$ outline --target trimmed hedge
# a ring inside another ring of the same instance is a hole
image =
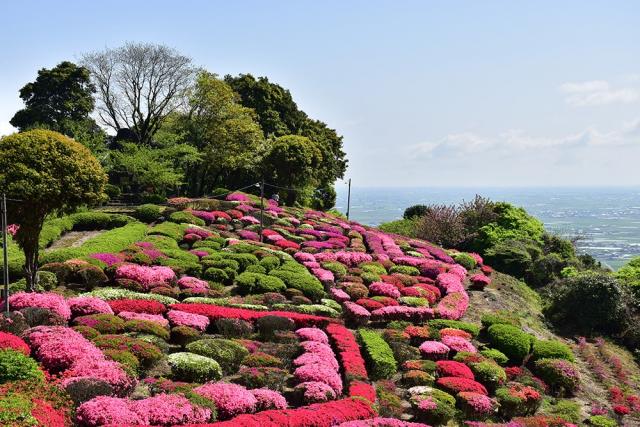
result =
[[[358,336],[364,348],[365,354],[370,365],[370,375],[372,379],[384,379],[389,378],[395,374],[397,370],[397,364],[391,348],[377,331],[366,329],[358,329]]]
[[[570,347],[560,341],[554,340],[536,340],[533,342],[532,359],[533,361],[546,358],[551,359],[564,359],[572,362],[576,361],[574,355]]]
[[[247,272],[242,273],[235,278],[235,283],[238,287],[238,291],[242,294],[251,294],[271,292],[281,292],[286,289],[286,285],[280,278],[259,273]]]
[[[44,374],[39,368],[38,364],[35,360],[16,350],[10,349],[2,349],[0,352],[0,384],[11,381],[26,380],[44,380]]]
[[[180,224],[172,222],[164,222],[149,229],[148,234],[151,235],[157,235],[169,237],[176,241],[181,241],[183,237],[185,231],[189,226],[186,224]]]
[[[167,362],[171,368],[173,377],[177,380],[203,383],[209,381],[216,381],[222,378],[222,371],[220,365],[216,361],[211,358],[188,352],[179,352],[171,354],[167,357]]]
[[[308,297],[315,300],[318,300],[325,296],[324,287],[318,279],[310,274],[304,266],[293,261],[287,261],[280,268],[269,271],[269,275],[281,279],[288,287],[300,290]]]
[[[162,214],[162,210],[163,210],[160,206],[152,204],[145,204],[140,206],[136,207],[133,214],[135,218],[143,222],[147,223],[151,223],[157,220]]]
[[[473,336],[477,336],[480,332],[480,328],[478,325],[468,322],[461,321],[448,319],[435,319],[429,321],[427,325],[432,328],[439,329],[450,328],[459,329],[465,331],[469,333]]]
[[[249,351],[243,346],[234,341],[226,339],[202,339],[190,343],[186,345],[186,350],[193,353],[213,359],[219,364],[225,374],[230,374],[235,373],[239,367],[243,359],[249,355]]]
[[[184,211],[173,212],[169,217],[168,220],[175,223],[188,224],[192,224],[200,226],[204,226],[206,224],[205,221],[199,218],[188,212]]]
[[[497,349],[506,355],[513,363],[521,363],[530,352],[531,346],[531,336],[514,326],[505,324],[495,324],[488,328],[488,337],[491,344]]]

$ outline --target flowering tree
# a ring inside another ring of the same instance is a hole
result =
[[[85,146],[56,132],[44,130],[33,130],[6,136],[0,140],[0,186],[9,198],[21,201],[9,203],[8,210],[9,222],[20,226],[14,238],[25,254],[25,271],[30,290],[35,289],[38,260],[39,238],[46,215],[68,212],[79,206],[99,202],[103,196],[103,189],[107,179],[99,162]]]

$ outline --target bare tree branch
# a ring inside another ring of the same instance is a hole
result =
[[[197,72],[192,64],[191,59],[166,46],[153,44],[127,43],[122,47],[83,55],[83,65],[89,69],[97,89],[97,104],[96,109],[99,119],[107,126],[117,131],[125,127],[135,132],[139,143],[150,144],[155,133],[160,127],[164,118],[169,114],[185,104],[185,97]]]

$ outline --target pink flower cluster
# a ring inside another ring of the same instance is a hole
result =
[[[211,232],[202,228],[196,227],[191,227],[186,229],[184,234],[192,234],[196,235],[202,239],[205,239],[213,235]]]
[[[86,402],[79,406],[76,413],[77,422],[82,425],[88,427],[98,427],[104,425],[149,425],[164,426],[181,425],[187,423],[205,423],[211,419],[211,409],[195,406],[184,396],[177,394],[161,394],[149,398],[138,400],[131,400],[119,398],[101,396]]]
[[[300,383],[294,388],[301,392],[305,402],[310,403],[317,403],[324,402],[336,399],[336,393],[330,386],[322,382],[314,381]]]
[[[286,399],[279,392],[265,388],[261,388],[259,389],[255,389],[249,390],[253,395],[257,401],[256,406],[256,411],[270,410],[274,409],[279,410],[286,409],[288,405]]]
[[[170,310],[167,314],[168,319],[172,326],[188,326],[196,329],[201,331],[205,331],[209,324],[209,318],[203,315],[195,314],[177,310]]]
[[[462,279],[457,275],[450,273],[442,273],[437,276],[436,281],[437,286],[444,290],[444,293],[447,294],[457,292],[464,292],[464,287],[462,283]]]
[[[415,323],[420,323],[433,318],[434,316],[434,310],[428,307],[415,307],[394,305],[379,308],[371,312],[372,320],[379,321],[403,320]]]
[[[296,330],[295,332],[298,337],[299,338],[304,341],[312,341],[321,343],[328,344],[328,338],[325,332],[321,329],[313,327],[308,328],[301,328]]]
[[[194,389],[194,392],[214,402],[218,411],[219,417],[225,419],[241,414],[250,413],[255,412],[258,401],[254,394],[242,386],[231,383],[218,382],[216,383],[208,383]]]
[[[376,417],[371,419],[363,420],[350,421],[339,424],[337,427],[430,427],[426,424],[404,421],[399,419],[391,418]]]
[[[163,327],[168,327],[170,322],[161,315],[141,313],[125,311],[122,311],[117,315],[126,321],[131,320],[141,320],[154,322],[158,324]]]
[[[247,230],[240,230],[236,233],[244,240],[258,241],[261,239],[260,238],[259,234],[253,231]]]
[[[66,300],[61,295],[53,293],[19,292],[9,297],[9,302],[11,310],[19,310],[25,308],[32,307],[45,308],[50,310],[61,316],[63,319],[68,320],[71,318],[71,310]]]
[[[334,300],[341,302],[347,301],[351,299],[349,295],[344,291],[338,288],[330,288],[330,293]]]
[[[461,391],[463,392],[458,393],[457,397],[461,400],[468,406],[472,409],[475,415],[487,415],[491,414],[494,410],[494,401],[490,398],[482,393]]]
[[[364,323],[370,319],[371,313],[364,307],[356,303],[349,301],[345,301],[343,304],[346,316],[359,323]]]
[[[330,387],[334,392],[334,397],[341,394],[343,385],[339,373],[339,364],[331,348],[326,342],[322,342],[326,337],[326,333],[319,341],[304,341],[300,344],[304,351],[301,356],[297,358],[295,363],[298,367],[294,370],[294,376],[300,383],[315,382],[323,383]]]
[[[240,217],[240,221],[244,222],[242,223],[253,224],[259,224],[260,222],[258,219],[253,216],[247,215]]]
[[[419,346],[419,350],[425,358],[434,360],[438,360],[446,358],[450,350],[448,346],[438,341],[425,341]]]
[[[465,290],[461,292],[456,292],[448,294],[440,300],[436,308],[437,312],[441,318],[457,320],[461,318],[466,312],[469,302],[469,297]]]
[[[330,271],[323,268],[312,268],[311,270],[312,274],[322,282],[332,282],[335,280],[333,272]]]
[[[397,287],[391,284],[382,282],[374,282],[369,285],[369,291],[375,295],[384,296],[390,297],[396,299],[402,296]]]
[[[78,379],[85,378],[95,378],[108,382],[113,388],[115,393],[119,395],[126,393],[135,386],[135,381],[127,376],[118,363],[106,360],[105,356],[98,348],[79,333],[70,328],[58,326],[40,326],[27,330],[26,336],[36,357],[49,372],[62,372],[64,379],[62,385],[65,386]]]
[[[75,297],[67,300],[67,303],[71,311],[73,317],[95,314],[113,314],[112,308],[110,307],[108,303],[98,298],[92,297]]]
[[[144,286],[147,290],[155,286],[167,284],[175,280],[175,273],[171,268],[162,266],[155,266],[151,267],[134,264],[125,264],[117,268],[115,275],[116,279],[127,279],[135,281]]]
[[[475,288],[482,289],[483,289],[491,283],[491,279],[487,276],[483,274],[473,274],[469,279],[472,284]]]
[[[105,253],[95,253],[88,256],[104,263],[108,266],[118,263],[123,262],[124,258],[121,254]]]
[[[177,282],[178,286],[182,289],[201,290],[205,290],[209,289],[209,285],[207,281],[199,279],[195,277],[187,276],[182,276]]]
[[[226,195],[226,200],[228,201],[232,201],[245,202],[250,202],[250,198],[246,195],[242,193],[237,192]]]
[[[445,335],[441,337],[441,342],[454,351],[459,352],[477,353],[477,350],[473,344],[468,340],[464,338],[459,336],[449,335]]]

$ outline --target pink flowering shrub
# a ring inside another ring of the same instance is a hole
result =
[[[322,382],[312,381],[299,383],[295,388],[298,391],[302,393],[304,401],[307,403],[315,403],[324,402],[336,399],[336,393],[330,386]]]
[[[295,331],[296,335],[302,340],[307,341],[312,341],[319,342],[324,344],[328,344],[328,338],[326,334],[322,329],[316,328],[300,328]]]
[[[209,231],[202,228],[196,227],[190,227],[185,230],[184,234],[192,234],[196,235],[201,238],[199,239],[204,239],[213,235],[213,233]]]
[[[360,324],[363,324],[367,322],[371,316],[371,313],[367,309],[360,305],[349,301],[344,301],[343,305],[346,317],[351,319],[355,321]]]
[[[200,290],[205,290],[209,289],[209,285],[207,281],[199,279],[195,277],[187,276],[182,276],[177,282],[178,286],[182,289]]]
[[[125,320],[142,320],[154,322],[158,324],[163,327],[168,327],[170,322],[161,315],[123,311],[122,311],[117,315]]]
[[[227,201],[235,201],[247,203],[250,203],[250,198],[246,195],[242,193],[235,192],[227,195],[226,198]]]
[[[166,426],[181,425],[187,423],[205,423],[211,419],[211,409],[195,406],[184,396],[177,394],[161,394],[144,399],[132,400],[100,396],[84,403],[77,410],[76,417],[79,424],[88,427],[96,427],[104,425],[132,425],[139,424],[143,425]]]
[[[424,358],[435,360],[446,359],[447,356],[450,350],[449,347],[442,343],[437,341],[424,341],[419,347],[420,351]]]
[[[107,360],[101,351],[92,343],[85,338],[81,334],[70,328],[57,326],[39,326],[28,330],[25,334],[34,355],[50,373],[62,373],[64,387],[76,380],[82,378],[94,378],[102,380],[110,384],[117,395],[122,395],[134,388],[136,382],[126,374],[117,362]]]
[[[482,393],[461,391],[457,396],[465,413],[470,417],[475,418],[483,418],[492,414],[495,409],[495,401]]]
[[[260,222],[258,219],[253,216],[247,215],[240,217],[240,221],[247,224],[259,224]]]
[[[127,279],[135,281],[143,286],[147,290],[159,285],[167,284],[175,280],[175,273],[171,268],[162,266],[155,266],[151,267],[134,264],[125,264],[117,268],[115,275],[116,279]]]
[[[253,395],[257,401],[256,406],[256,411],[259,411],[275,409],[279,410],[286,409],[288,405],[286,399],[279,392],[265,388],[261,388],[259,389],[255,389],[249,390]]]
[[[473,287],[477,289],[483,289],[491,283],[491,279],[487,276],[483,274],[473,274],[469,279]]]
[[[441,337],[441,342],[454,351],[459,352],[477,353],[477,350],[473,344],[468,340],[462,337],[453,335],[446,335]]]
[[[457,292],[464,292],[464,288],[462,284],[462,279],[457,275],[449,273],[442,273],[437,276],[436,281],[437,286],[443,289],[445,294]]]
[[[330,293],[332,297],[335,301],[342,302],[343,302],[347,301],[351,299],[349,295],[344,291],[342,289],[336,288],[330,288]]]
[[[390,297],[395,299],[400,298],[401,294],[397,287],[391,284],[382,282],[374,282],[369,285],[369,290],[372,294],[381,296],[385,296]]]
[[[312,268],[311,272],[314,275],[322,282],[332,282],[335,280],[333,272],[330,271],[323,268]]]
[[[208,383],[194,389],[194,392],[213,401],[217,408],[219,417],[223,419],[230,418],[236,415],[255,412],[258,401],[252,393],[244,387],[236,384],[219,382],[217,383]]]
[[[261,239],[260,238],[259,234],[253,231],[247,230],[240,230],[236,233],[244,240],[258,241]]]
[[[197,329],[201,331],[205,331],[209,324],[209,317],[197,314],[189,313],[177,310],[171,310],[166,314],[172,326],[188,326]]]
[[[73,317],[95,314],[113,314],[112,308],[110,307],[108,303],[98,298],[92,297],[75,297],[67,300],[67,303],[71,311]]]
[[[105,253],[95,253],[88,256],[102,262],[108,266],[118,263],[122,262],[125,258],[121,254]]]
[[[25,308],[32,307],[45,308],[50,310],[61,316],[63,319],[68,320],[71,318],[71,310],[66,300],[60,295],[52,293],[17,292],[9,297],[10,310],[19,310]]]
[[[386,307],[379,308],[371,312],[372,320],[379,321],[403,320],[417,323],[421,323],[434,317],[434,310],[428,307],[393,306],[384,306]]]
[[[337,361],[334,357],[327,357],[317,353],[313,353],[307,352],[302,354],[292,361],[293,365],[297,367],[298,366],[311,365],[315,364],[318,365],[325,365],[336,371],[340,370],[339,369],[339,365]]]
[[[372,419],[362,420],[350,421],[339,424],[337,427],[430,427],[426,424],[406,421],[394,418],[389,418],[377,417]]]
[[[448,294],[440,300],[436,308],[437,312],[441,318],[448,319],[458,320],[465,314],[468,307],[469,299],[468,294],[464,291],[460,292],[456,292]]]
[[[327,385],[339,396],[342,392],[342,381],[337,371],[328,364],[319,364],[315,363],[308,365],[302,365],[295,369],[294,374],[295,378],[301,383],[308,382],[321,382]]]

